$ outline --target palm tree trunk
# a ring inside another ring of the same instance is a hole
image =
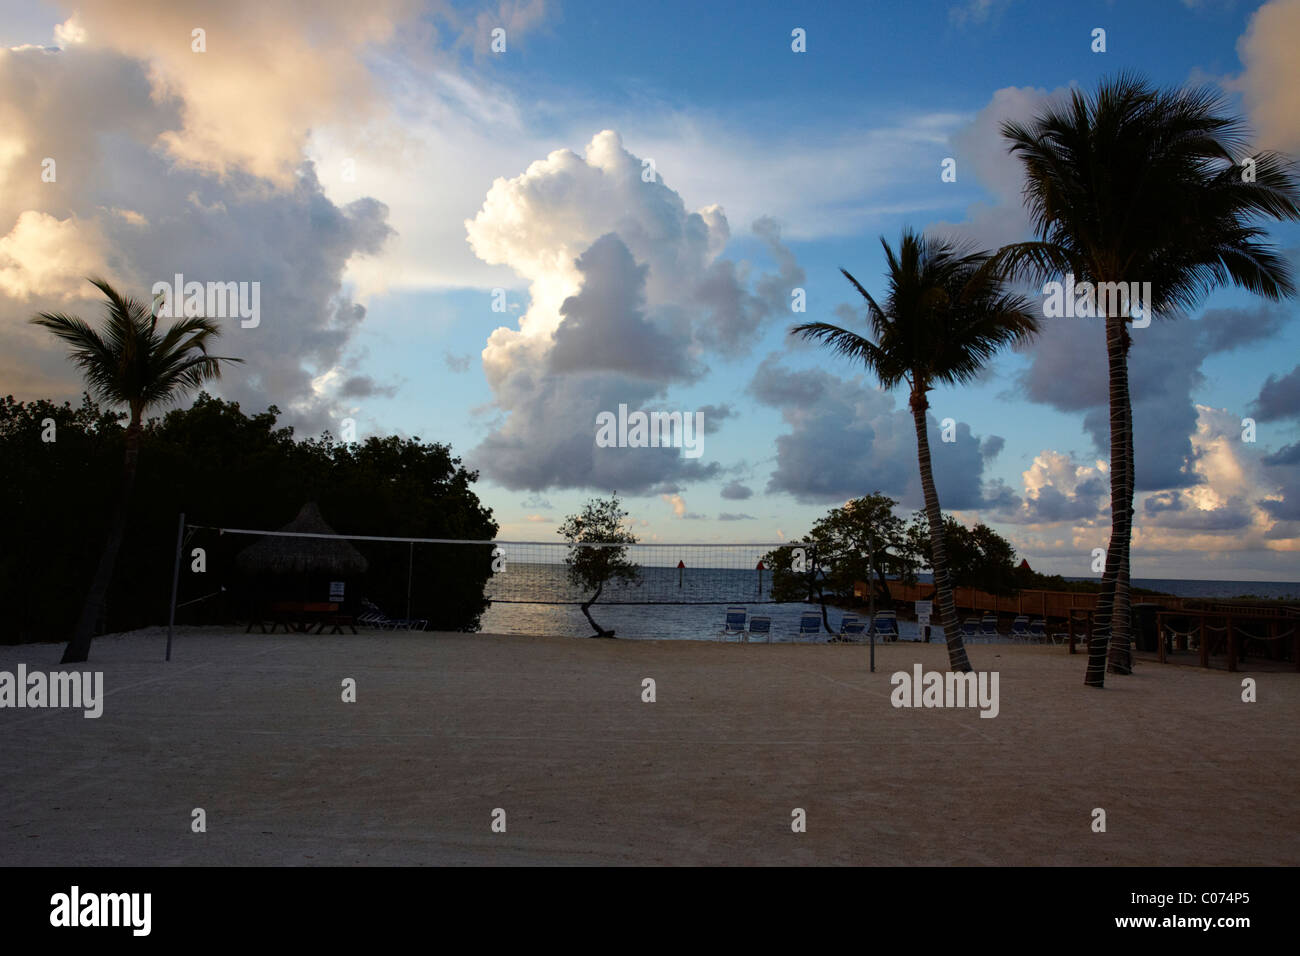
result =
[[[1109,386],[1110,428],[1110,473],[1112,525],[1100,593],[1089,638],[1088,663],[1085,678],[1085,686],[1103,687],[1109,646],[1128,647],[1130,613],[1127,569],[1132,523],[1131,412],[1127,363],[1129,340],[1124,316],[1109,316],[1106,320]]]
[[[1132,673],[1132,628],[1130,571],[1132,522],[1134,513],[1133,502],[1135,491],[1135,445],[1131,401],[1126,400],[1124,404],[1125,418],[1126,472],[1125,495],[1125,509],[1128,530],[1121,544],[1116,583],[1115,617],[1123,614],[1125,621],[1123,640],[1118,639],[1113,624],[1108,649],[1108,669],[1111,674],[1127,675]],[[1125,326],[1125,350],[1124,383],[1127,396],[1127,353],[1132,344]]]
[[[930,530],[931,560],[939,609],[939,616],[948,650],[950,669],[955,672],[969,672],[971,668],[958,625],[956,609],[950,583],[942,518],[939,501],[933,480],[926,413],[928,404],[923,387],[919,384],[913,388],[909,403],[912,409],[917,436],[918,460],[926,514]]]
[[[83,606],[75,632],[62,657],[61,664],[81,663],[87,661],[95,627],[99,620],[113,575],[119,551],[125,535],[131,496],[135,481],[141,441],[141,428],[138,413],[134,413],[125,435],[125,450],[121,489],[110,524],[107,539]]]

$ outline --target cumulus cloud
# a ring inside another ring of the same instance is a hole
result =
[[[619,134],[606,129],[593,137],[581,156],[567,149],[555,150],[514,178],[495,180],[476,216],[465,224],[471,248],[486,263],[507,265],[529,283],[530,304],[515,326],[493,331],[481,357],[500,417],[470,457],[486,476],[511,488],[590,487],[654,493],[674,492],[678,484],[714,476],[721,466],[671,449],[600,448],[595,445],[595,416],[625,404],[632,411],[662,407],[670,385],[697,381],[705,372],[709,356],[724,348],[729,355],[742,353],[758,328],[773,316],[803,272],[782,244],[774,223],[760,220],[754,227],[776,265],[773,272],[758,274],[750,264],[719,257],[732,235],[725,214],[716,204],[692,211],[650,166],[624,148]],[[729,406],[707,406],[706,430],[732,413]]]
[[[97,220],[79,221],[74,215],[62,220],[43,212],[28,210],[20,214],[11,231],[0,239],[0,294],[16,299],[29,300],[38,298],[71,301],[82,297],[85,292],[84,277],[105,274],[108,270],[109,250]]]
[[[1105,461],[1098,461],[1088,464],[1075,462],[1071,456],[1057,451],[1045,450],[1037,455],[1029,469],[1022,473],[1024,495],[1019,511],[1005,516],[1007,520],[1035,524],[1067,521],[1076,524],[1094,525],[1109,518],[1109,480]]]
[[[1032,229],[1021,198],[1024,182],[1022,163],[1008,152],[1008,141],[1000,134],[1003,122],[1029,122],[1051,102],[1067,92],[1064,88],[1049,90],[1031,87],[1007,87],[995,91],[989,102],[966,124],[951,134],[949,147],[957,165],[957,184],[979,183],[991,198],[976,200],[967,207],[965,219],[959,222],[939,221],[927,227],[926,231],[967,239],[981,248],[994,249],[1007,243],[1029,239]]]
[[[1251,308],[1210,309],[1198,320],[1155,321],[1147,328],[1134,330],[1129,369],[1135,436],[1135,476],[1137,491],[1183,487],[1198,482],[1191,437],[1198,424],[1194,394],[1205,383],[1201,368],[1209,357],[1265,340],[1276,334],[1286,319],[1285,311],[1267,304]],[[1099,453],[1109,455],[1108,382],[1103,324],[1089,319],[1062,319],[1045,320],[1041,334],[1029,354],[1029,366],[1018,379],[1026,397],[1065,412],[1084,412],[1083,426]]]
[[[1258,145],[1292,154],[1300,153],[1300,125],[1295,121],[1300,112],[1300,63],[1294,53],[1300,42],[1300,0],[1274,0],[1264,4],[1252,15],[1246,32],[1238,41],[1237,48],[1244,70],[1231,85],[1241,92],[1252,123],[1258,135]]]
[[[563,319],[555,331],[548,359],[551,371],[560,373],[583,370],[615,371],[655,381],[689,380],[697,375],[690,358],[666,332],[649,323],[643,312],[647,266],[637,264],[626,245],[613,232],[600,237],[575,263],[583,281],[579,292],[564,301],[559,309]]]
[[[109,0],[77,0],[66,5],[75,15],[57,29],[60,43],[75,42],[77,49],[108,50],[146,65],[151,95],[176,103],[178,121],[156,132],[156,143],[174,162],[221,175],[240,170],[285,188],[290,186],[301,162],[304,143],[313,126],[336,120],[340,115],[373,116],[381,108],[363,55],[392,41],[399,25],[413,21],[421,6],[416,0],[373,0],[361,8],[347,0],[288,0],[274,5],[240,0],[215,5],[201,0],[141,0],[125,5]],[[203,52],[196,51],[195,29],[202,30]]]
[[[121,23],[104,26],[104,4],[90,3],[64,34],[85,30],[85,40],[60,52],[0,50],[0,301],[0,374],[17,395],[73,396],[83,387],[61,346],[25,321],[36,311],[55,308],[98,321],[102,300],[82,277],[99,273],[123,291],[148,299],[152,284],[182,274],[186,281],[259,283],[261,322],[256,328],[242,328],[237,316],[224,318],[218,353],[245,358],[214,390],[254,408],[277,403],[298,428],[316,432],[338,419],[339,382],[351,396],[381,393],[356,365],[348,348],[366,312],[343,291],[341,278],[349,260],[378,252],[391,234],[383,204],[363,197],[341,206],[326,200],[311,164],[302,162],[302,140],[296,140],[298,166],[286,184],[259,177],[256,159],[225,154],[221,169],[186,162],[160,145],[170,131],[182,136],[194,88],[162,82],[148,42],[160,36],[142,7],[122,12]],[[212,44],[232,42],[221,26],[234,7],[212,14]],[[194,10],[183,4],[160,15],[163,23]],[[53,182],[41,181],[42,160],[52,159]],[[123,31],[142,17],[140,35],[131,40]],[[239,69],[239,57],[225,62],[229,70]]]
[[[916,456],[916,434],[910,410],[896,407],[894,396],[871,386],[861,378],[844,379],[820,369],[793,370],[782,366],[778,355],[770,355],[760,364],[747,389],[759,403],[778,409],[790,430],[776,437],[777,463],[768,483],[768,491],[789,493],[802,503],[842,502],[876,489],[899,500],[906,507],[919,507],[922,502]],[[969,424],[958,422],[953,442],[935,441],[940,425],[930,416],[931,447],[936,486],[944,508],[957,510],[989,504],[981,486],[984,463],[980,440],[972,435]]]
[[[1300,455],[1287,447],[1269,455],[1242,441],[1239,415],[1198,404],[1189,460],[1192,481],[1136,495],[1133,542],[1134,555],[1229,554],[1300,551]],[[1023,475],[1025,494],[1020,506],[1012,512],[997,512],[997,519],[1021,526],[1014,539],[1021,549],[1043,556],[1079,557],[1106,543],[1109,521],[1109,475],[1104,461],[1078,462],[1069,454],[1045,449]]]

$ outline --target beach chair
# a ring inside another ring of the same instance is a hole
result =
[[[840,630],[836,640],[843,642],[857,642],[863,635],[867,625],[855,614],[843,614]]]
[[[376,604],[364,598],[361,602],[362,612],[356,618],[355,623],[360,626],[372,627],[387,630],[424,630],[428,623],[427,619],[397,619],[388,617]]]
[[[746,630],[747,616],[747,609],[742,606],[729,606],[726,612],[723,629],[721,633],[721,640],[726,641],[730,635],[735,634],[739,640],[743,639]]]
[[[998,630],[998,620],[996,615],[991,613],[987,613],[981,618],[980,630],[980,634],[986,641],[991,642],[999,638],[1000,634]]]
[[[875,633],[884,641],[898,641],[899,635],[896,612],[892,611],[878,611],[875,618]]]
[[[973,617],[969,617],[961,623],[961,631],[963,642],[973,643],[976,638],[979,634],[979,620]]]
[[[1010,632],[1010,636],[1013,640],[1027,642],[1031,638],[1029,620],[1028,615],[1018,615],[1013,621]]]
[[[771,637],[771,624],[770,617],[762,615],[755,615],[749,619],[748,630],[743,639],[746,643],[753,639],[757,636],[761,635],[766,643],[770,643]]]
[[[795,640],[797,644],[799,638],[805,635],[810,635],[815,639],[821,630],[821,617],[819,613],[815,612],[805,612],[801,614],[798,631],[795,636]]]
[[[1039,618],[1031,621],[1029,627],[1029,638],[1039,643],[1046,643],[1047,637],[1045,620]]]

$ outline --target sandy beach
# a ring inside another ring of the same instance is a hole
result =
[[[0,709],[0,858],[8,865],[464,864],[1289,865],[1300,863],[1300,836],[1293,824],[1300,674],[1214,671],[1150,664],[1098,691],[1081,687],[1084,661],[1061,648],[973,646],[975,668],[1000,674],[1000,714],[983,720],[975,709],[895,709],[890,703],[892,671],[946,668],[942,645],[878,645],[875,675],[862,646],[758,646],[455,634],[366,633],[358,636],[268,636],[190,627],[178,631],[172,663],[162,663],[165,632],[158,629],[96,639],[88,668],[104,671],[104,716],[87,720],[79,710]],[[62,644],[0,647],[0,670],[57,669]],[[1258,679],[1258,703],[1241,702],[1241,679]],[[194,807],[206,811],[207,833],[190,832]],[[1092,810],[1105,808],[1108,832],[1092,833]],[[343,679],[356,679],[357,702],[341,701]],[[806,833],[791,832],[793,809],[806,810]],[[642,702],[642,680],[654,678],[657,701]],[[495,808],[506,812],[506,833],[490,830]]]

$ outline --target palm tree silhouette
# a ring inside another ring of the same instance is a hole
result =
[[[797,325],[790,333],[826,344],[836,352],[862,362],[888,390],[906,382],[916,431],[918,462],[931,543],[933,576],[951,669],[962,673],[971,669],[959,629],[948,567],[942,514],[932,472],[927,422],[928,392],[937,384],[959,384],[973,379],[1000,347],[1029,340],[1037,331],[1038,321],[1029,299],[1004,291],[1002,280],[987,267],[988,253],[972,253],[947,240],[932,239],[904,230],[897,255],[882,236],[881,240],[887,260],[888,294],[882,307],[848,271],[840,270],[866,301],[870,338],[826,322]]]
[[[1247,160],[1244,125],[1225,114],[1223,97],[1208,88],[1155,91],[1136,75],[1125,73],[1102,83],[1093,97],[1076,90],[1065,103],[1049,108],[1027,125],[1006,122],[1001,130],[1026,171],[1025,201],[1038,240],[1010,245],[998,251],[994,265],[1003,275],[1039,280],[1068,273],[1092,285],[1095,315],[1097,283],[1151,282],[1151,312],[1173,318],[1196,304],[1215,287],[1228,282],[1273,300],[1295,294],[1288,266],[1263,237],[1257,219],[1300,219],[1293,165],[1278,153],[1260,152]],[[1134,487],[1134,447],[1127,361],[1133,309],[1115,308],[1113,298],[1104,306],[1108,364],[1112,527],[1089,651],[1085,685],[1103,687],[1108,645],[1112,672],[1131,672],[1129,579]]]
[[[100,332],[78,317],[61,313],[41,312],[31,320],[71,346],[70,358],[80,368],[90,390],[104,403],[127,406],[129,413],[120,493],[111,519],[108,535],[72,638],[60,663],[79,663],[88,660],[93,631],[102,609],[126,529],[129,503],[136,476],[145,410],[180,399],[183,395],[220,376],[222,361],[239,362],[243,359],[207,355],[207,343],[221,333],[216,323],[207,317],[181,317],[163,333],[158,332],[155,308],[120,293],[102,278],[89,279],[107,299],[106,318]]]

